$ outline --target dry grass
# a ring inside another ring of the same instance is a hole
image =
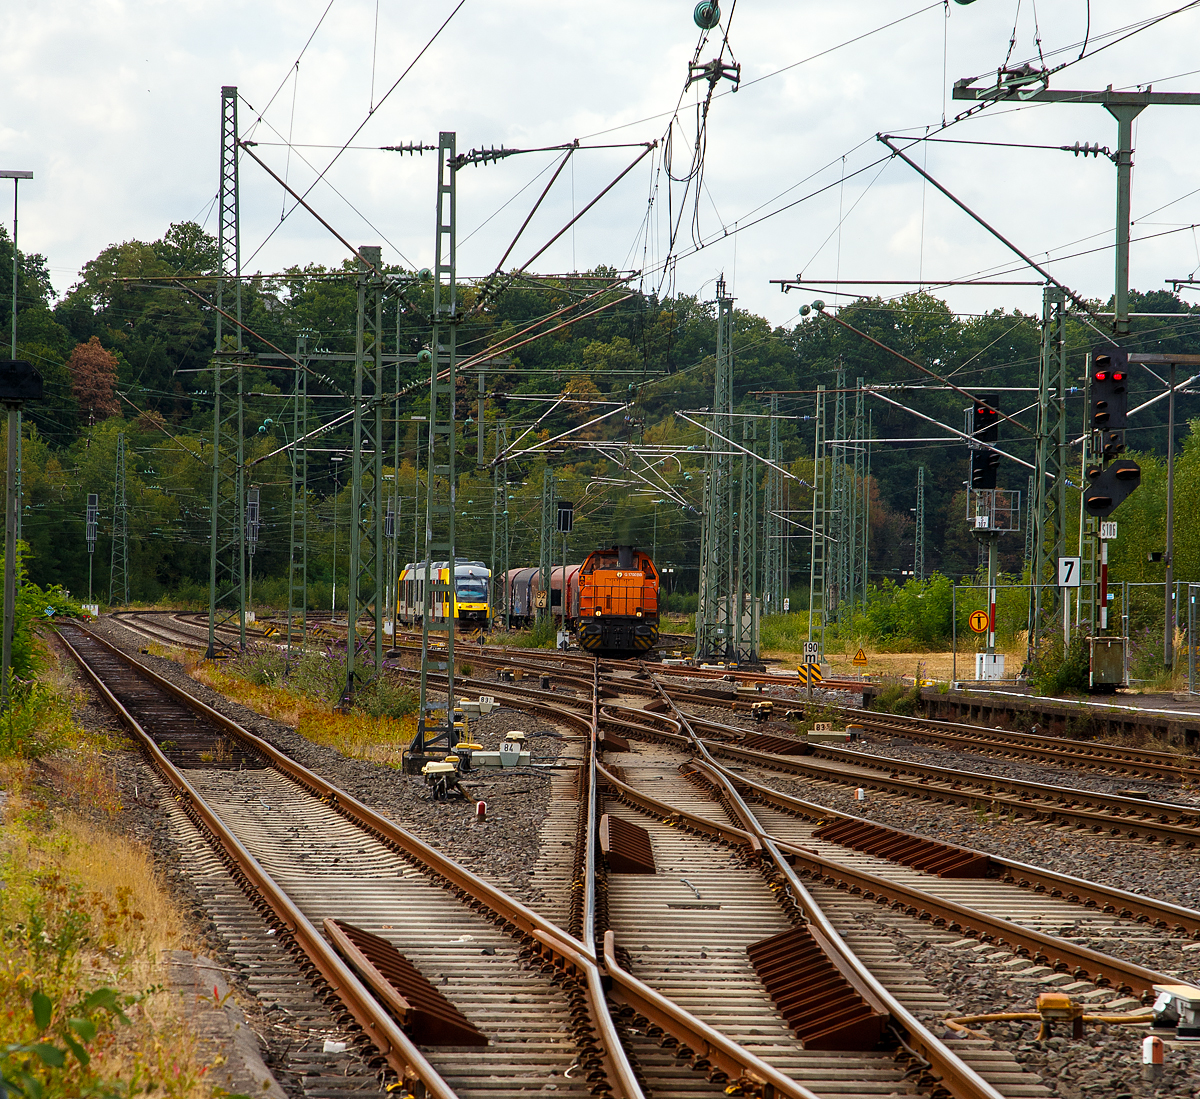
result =
[[[913,676],[920,664],[923,668],[921,677],[947,683],[953,678],[953,652],[878,652],[869,645],[863,645],[868,662],[866,668],[856,668],[852,662],[856,649],[852,644],[845,653],[826,653],[834,674],[862,674],[887,677]],[[957,657],[957,679],[969,679],[974,677],[974,648],[968,651],[960,648]],[[779,660],[786,667],[796,667],[803,659],[801,652],[765,651],[764,656]],[[1026,654],[1023,646],[1006,654],[1006,669],[1018,670]]]
[[[143,1094],[181,1099],[201,1099],[212,1094],[194,1042],[178,1015],[178,998],[162,986],[164,951],[191,947],[180,911],[158,883],[146,849],[103,824],[48,808],[33,785],[31,765],[8,761],[0,771],[6,796],[0,832],[0,924],[4,928],[0,964],[0,1044],[45,1041],[66,1050],[69,1036],[79,1040],[91,1060],[86,1066],[68,1052],[63,1068],[52,1067],[25,1053],[8,1057],[3,1064],[7,1073],[25,1068],[42,1086],[45,1099],[62,1099],[83,1094]],[[49,1028],[38,1027],[31,1005],[35,993],[43,993],[54,1007]],[[88,808],[107,814],[112,810],[111,783]],[[101,988],[115,990],[112,999],[87,1002]],[[79,1018],[89,1019],[96,1032],[78,1029]]]
[[[280,686],[256,684],[233,673],[231,669],[196,661],[193,656],[186,665],[191,677],[260,714],[295,728],[300,735],[318,744],[335,749],[347,757],[366,760],[398,768],[404,751],[416,732],[416,717],[397,719],[385,717],[376,718],[357,712],[347,714],[335,713],[331,704],[302,695]]]

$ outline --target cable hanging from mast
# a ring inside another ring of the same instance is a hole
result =
[[[723,80],[729,80],[735,93],[740,83],[741,67],[729,43],[729,31],[738,0],[734,0],[723,28],[718,0],[699,0],[694,9],[693,18],[701,33],[689,65],[687,77],[663,139],[664,146],[660,169],[667,177],[667,207],[668,245],[661,266],[662,275],[657,291],[661,297],[664,283],[673,280],[675,250],[684,213],[688,206],[690,195],[692,241],[697,250],[703,246],[699,211],[706,153],[708,113],[717,87]],[[682,130],[679,113],[684,96],[693,85],[702,82],[708,83],[706,93],[696,104],[696,125],[690,160],[686,170],[677,175],[674,168],[674,133],[677,126]],[[699,60],[714,28],[721,28],[721,48],[717,56],[705,64]],[[672,184],[683,184],[683,190],[677,201]]]

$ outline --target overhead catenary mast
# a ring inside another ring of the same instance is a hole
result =
[[[454,630],[456,472],[455,467],[456,433],[457,326],[461,319],[456,284],[456,133],[442,132],[439,139],[431,347],[418,356],[430,367],[430,391],[424,558],[417,571],[418,600],[422,608],[422,640],[417,734],[404,755],[404,767],[409,772],[418,772],[425,763],[454,749],[458,739],[454,721],[455,699]],[[443,662],[446,681],[446,700],[444,707],[434,702],[429,679],[441,674]],[[431,652],[431,636],[445,633],[445,648]],[[435,562],[446,561],[447,582],[441,582]]]
[[[244,407],[241,274],[240,269],[240,216],[239,209],[237,87],[227,85],[221,89],[221,140],[218,206],[218,245],[220,269],[216,291],[215,346],[213,361],[213,407],[212,472],[210,503],[209,624],[206,657],[213,660],[217,656],[217,627],[237,617],[240,648],[245,649],[245,553],[244,496]],[[226,283],[233,280],[236,322],[233,348],[225,347],[224,321]],[[232,371],[236,380],[233,393],[228,393],[226,373]],[[232,434],[233,440],[223,446],[222,439]]]

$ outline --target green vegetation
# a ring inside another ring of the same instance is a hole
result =
[[[79,282],[56,299],[44,256],[19,255],[18,356],[34,361],[46,379],[47,397],[25,415],[24,484],[30,579],[87,592],[88,562],[83,532],[86,493],[97,492],[102,504],[94,591],[107,592],[117,435],[127,437],[131,591],[135,600],[207,603],[212,416],[214,316],[201,300],[167,283],[136,279],[188,273],[201,296],[213,291],[217,243],[194,223],[181,223],[154,241],[113,244],[84,266]],[[553,332],[511,349],[510,362],[489,372],[482,457],[473,425],[459,437],[458,551],[469,558],[491,559],[494,428],[506,421],[512,438],[544,414],[519,449],[571,432],[552,458],[560,498],[578,502],[567,555],[575,561],[597,545],[656,546],[660,566],[675,569],[667,610],[694,613],[704,484],[703,431],[674,413],[711,404],[716,321],[713,303],[685,295],[665,297],[610,286],[614,272],[602,267],[576,280],[514,280],[476,310],[478,287],[465,284],[459,345],[470,353],[507,344],[551,317]],[[949,579],[977,575],[978,548],[965,520],[966,447],[902,443],[875,449],[865,493],[869,503],[870,589],[836,644],[868,639],[879,650],[947,646],[950,635]],[[789,514],[799,516],[812,506],[813,455],[812,391],[836,385],[838,368],[873,385],[909,386],[913,368],[886,351],[814,315],[786,327],[734,310],[735,407],[761,413],[761,390],[782,390],[780,432]],[[1001,368],[1008,387],[1036,385],[1040,340],[1037,317],[1001,310],[961,317],[928,293],[861,300],[843,306],[843,317],[892,348],[972,388],[985,387]],[[260,489],[263,524],[254,565],[254,596],[259,606],[283,606],[287,591],[292,374],[267,361],[243,371],[249,483]],[[296,267],[277,278],[248,279],[241,295],[248,357],[293,347],[302,333],[325,352],[352,353],[356,326],[353,263],[336,268]],[[1145,560],[1163,541],[1163,401],[1138,414],[1143,485],[1118,512],[1122,535],[1110,550],[1112,576],[1161,583],[1163,566]],[[322,610],[345,591],[352,493],[314,451],[308,464],[308,605]],[[399,495],[399,544],[410,547],[425,476],[419,417],[428,409],[419,366],[406,362],[399,367],[401,451],[385,458],[385,475]],[[508,462],[509,561],[514,566],[538,560],[545,453],[530,450]],[[1198,310],[1168,292],[1130,295],[1135,327],[1128,344],[1161,352],[1200,352],[1200,336],[1187,327]],[[590,446],[630,442],[674,448],[652,471],[684,504],[660,502]],[[383,324],[406,353],[428,343],[429,285],[385,304]],[[805,613],[809,542],[798,518],[788,546],[793,616]],[[961,423],[962,395],[935,387],[905,392],[915,408],[945,424]],[[925,467],[925,582],[903,579],[914,558],[912,508],[917,469]],[[1200,490],[1200,438],[1194,430],[1183,440],[1175,476],[1180,499]],[[878,439],[913,436],[916,421],[899,407],[875,405],[866,429]],[[1175,575],[1200,578],[1200,524],[1177,525]],[[331,359],[320,364],[321,392],[344,395],[353,389],[352,364]],[[1000,568],[1017,582],[1027,571],[1022,533],[1000,539]],[[1024,596],[1018,592],[1001,595],[1002,638],[1010,642],[1025,625]],[[1071,320],[1067,330],[1069,369],[1078,374],[1095,333]],[[310,427],[349,402],[312,397],[307,411]],[[1032,440],[1004,427],[1004,447],[1024,460],[1032,457]],[[9,277],[12,244],[0,229],[0,301]],[[349,448],[350,426],[344,423],[321,436],[325,448]],[[1066,544],[1075,544],[1079,495],[1068,490]],[[1026,491],[1025,471],[1004,462],[1000,484]],[[1135,373],[1131,405],[1157,383]],[[622,404],[623,414],[592,424],[597,408]],[[459,420],[478,413],[464,389]],[[961,635],[972,597],[959,601]],[[1081,396],[1071,396],[1067,416],[1076,417]]]
[[[538,620],[530,629],[516,631],[505,638],[503,643],[512,647],[521,648],[555,649],[557,639],[557,624],[549,619]]]
[[[901,681],[895,680],[885,684],[874,700],[871,708],[879,711],[904,716],[913,716],[921,702],[919,685],[908,686]]]
[[[71,692],[49,653],[38,653],[47,682],[21,683],[6,732],[0,735],[0,927],[0,1094],[29,1099],[129,1099],[136,1094],[171,1099],[207,1099],[213,1092],[190,1029],[179,1020],[179,996],[165,990],[165,960],[173,950],[191,948],[182,913],[157,882],[149,851],[113,827],[123,807],[106,749],[113,747],[109,734],[89,734],[72,722],[67,701]]]
[[[1077,632],[1069,644],[1065,646],[1061,636],[1056,636],[1045,644],[1035,653],[1029,669],[1030,684],[1034,691],[1041,695],[1053,697],[1087,690],[1089,683],[1089,655],[1087,639]]]
[[[308,649],[293,657],[290,674],[285,675],[284,654],[276,645],[253,645],[223,666],[227,672],[253,686],[282,688],[296,697],[332,706],[339,704],[345,687],[345,659],[343,654],[327,649]],[[399,719],[416,712],[418,703],[415,693],[409,686],[393,676],[372,677],[369,665],[364,665],[364,685],[355,692],[353,709],[369,717]]]

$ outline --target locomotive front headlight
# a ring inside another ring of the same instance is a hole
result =
[[[602,612],[598,607],[595,611],[595,616],[600,617]]]
[[[636,610],[636,617],[642,617],[642,611],[638,610],[637,612]]]

